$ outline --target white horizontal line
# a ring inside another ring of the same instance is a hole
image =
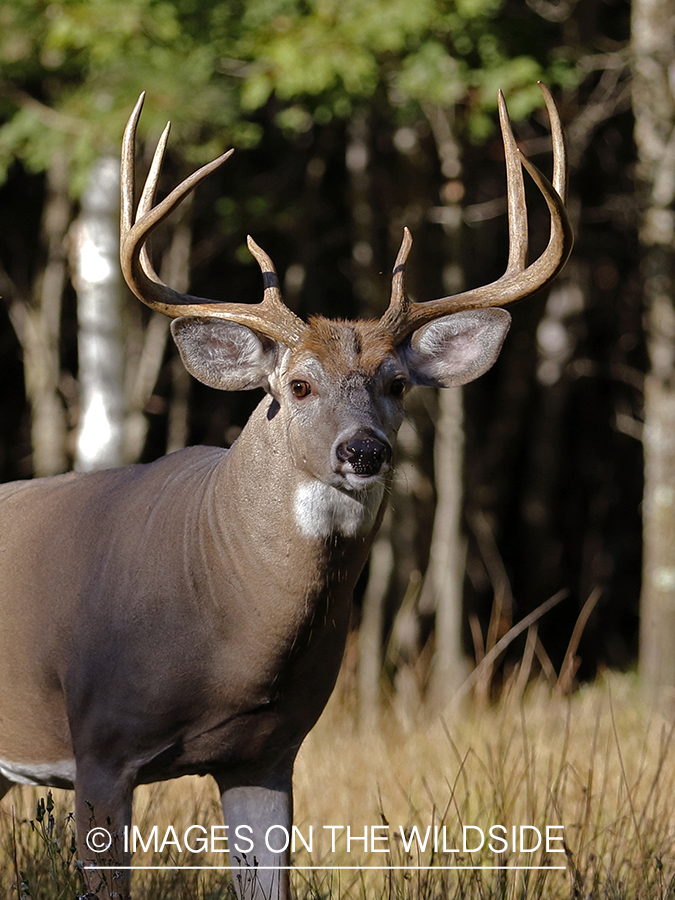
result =
[[[118,871],[123,870],[190,870],[235,871],[241,869],[252,873],[265,870],[288,870],[292,871],[311,870],[323,870],[327,871],[340,870],[382,870],[386,871],[399,870],[412,871],[477,870],[545,870],[551,871],[566,870],[566,866],[497,866],[354,866],[259,866],[251,867],[171,865],[157,866],[148,865],[128,866],[103,866],[85,865],[84,869],[91,870]]]

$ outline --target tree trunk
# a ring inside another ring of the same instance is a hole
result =
[[[378,726],[379,720],[386,601],[392,578],[394,563],[391,528],[391,511],[389,511],[371,552],[368,583],[364,595],[358,637],[357,675],[359,696],[359,726],[366,731]],[[371,175],[369,170],[371,126],[365,110],[357,110],[350,120],[345,158],[349,179],[349,198],[352,217],[351,222],[353,283],[361,317],[371,318],[379,313],[379,280],[374,264],[373,239],[373,212],[371,204]]]
[[[75,284],[78,300],[78,341],[81,408],[77,440],[75,468],[80,471],[90,471],[120,465],[123,459],[124,387],[124,349],[122,315],[123,294],[118,260],[119,184],[119,162],[113,157],[101,157],[93,164],[82,199],[82,212],[76,226],[74,253]]]
[[[59,347],[62,300],[66,277],[65,239],[70,222],[71,208],[68,193],[67,168],[64,154],[56,153],[47,175],[47,196],[43,213],[42,232],[46,253],[45,267],[38,279],[32,301],[21,318],[22,326],[18,334],[23,347],[26,391],[31,405],[31,436],[33,456],[33,471],[38,477],[62,473],[68,468],[66,452],[66,420],[64,406],[58,392],[61,371]]]
[[[643,217],[640,234],[650,368],[645,387],[645,424],[644,433],[645,479],[643,511],[643,578],[641,610],[639,671],[645,687],[650,693],[675,688],[675,239],[675,105],[672,74],[675,63],[675,0],[634,0],[632,7],[632,47],[634,63],[633,101],[640,176],[643,193]]]
[[[641,597],[639,672],[644,686],[650,694],[675,689],[675,389],[672,383],[661,380],[652,373],[647,379],[645,387],[645,424],[643,441],[645,460],[645,479],[643,509],[643,581]]]
[[[464,564],[465,560],[465,543],[462,532],[463,488],[463,462],[464,442],[462,393],[458,388],[440,391],[438,417],[434,452],[437,501],[427,579],[431,577],[436,613],[435,629],[436,649],[431,686],[431,699],[434,706],[441,708],[449,702],[467,674],[462,642]]]
[[[391,521],[392,513],[389,509],[371,551],[368,584],[364,594],[361,619],[358,636],[359,727],[364,731],[379,727],[383,652],[383,638],[385,623],[385,605],[394,567],[394,559],[391,536]]]
[[[450,700],[466,676],[466,665],[462,645],[463,597],[465,542],[462,531],[464,430],[463,397],[460,387],[440,391],[434,452],[437,501],[427,578],[431,579],[436,615],[435,629],[436,647],[430,690],[432,704],[440,709]],[[462,201],[463,195],[461,148],[455,136],[450,112],[434,107],[425,110],[432,129],[446,182],[442,190],[443,206],[437,208],[437,219],[445,231],[449,258],[443,273],[444,290],[449,294],[460,292],[465,285],[461,261]]]
[[[350,208],[352,213],[351,229],[352,235],[352,268],[355,293],[359,303],[359,314],[368,318],[378,315],[381,283],[374,262],[373,239],[373,227],[374,221],[371,196],[371,175],[369,170],[371,126],[367,113],[363,110],[357,110],[350,121],[346,151],[346,165],[349,175]]]

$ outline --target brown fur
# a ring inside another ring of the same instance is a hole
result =
[[[393,337],[380,328],[377,321],[355,320],[357,321],[333,320],[317,316],[309,319],[309,326],[295,352],[310,354],[319,360],[328,375],[337,378],[348,372],[361,372],[367,375],[374,375],[383,362],[394,350]]]

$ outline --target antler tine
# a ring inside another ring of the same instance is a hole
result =
[[[159,141],[138,207],[138,211],[134,215],[135,199],[135,134],[145,98],[145,92],[142,92],[127,123],[123,138],[121,156],[121,175],[120,179],[121,195],[120,244],[124,246],[126,238],[134,224],[152,205],[170,128],[170,123],[168,123]],[[144,242],[140,249],[140,262],[143,269],[157,284],[160,280],[154,271]]]
[[[570,222],[562,199],[547,178],[524,155],[520,160],[544,197],[548,207],[552,223],[550,237],[546,248],[539,258],[527,267],[522,274],[523,286],[532,285],[530,289],[521,294],[514,293],[513,297],[503,302],[520,299],[546,286],[557,276],[569,257],[574,239]]]
[[[155,272],[145,248],[147,238],[200,182],[226,161],[234,151],[229,151],[197,170],[182,182],[156,206],[152,206],[169,133],[169,124],[165,129],[156,149],[134,221],[134,156],[135,134],[144,98],[142,93],[130,117],[125,130],[122,147],[121,186],[122,200],[120,255],[121,266],[126,282],[135,295],[148,306],[171,317],[191,315],[225,319],[246,325],[262,335],[290,344],[297,343],[306,326],[282,301],[274,266],[268,256],[249,239],[249,247],[255,246],[265,282],[265,293],[261,303],[253,304],[215,301],[177,292],[163,283]]]
[[[146,214],[151,210],[154,200],[171,128],[171,123],[168,122],[160,138],[155,151],[138,206],[136,214],[136,222]]]
[[[407,321],[410,304],[405,292],[405,267],[413,241],[410,230],[405,226],[402,241],[398,252],[393,270],[390,304],[386,312],[380,321],[380,325],[389,331],[396,333],[401,326]]]
[[[498,101],[500,124],[505,154],[509,239],[509,254],[506,272],[523,271],[526,265],[528,249],[528,224],[524,182],[520,154],[513,134],[503,93],[499,90]]]
[[[555,187],[518,150],[512,133],[504,100],[500,91],[499,104],[502,135],[505,149],[510,247],[507,267],[503,276],[490,284],[455,295],[425,302],[411,302],[400,296],[404,286],[392,284],[392,297],[389,307],[379,322],[380,327],[399,341],[433,319],[462,310],[500,306],[522,299],[544,287],[557,275],[569,257],[573,244],[573,233],[563,202],[566,184],[566,162],[562,127],[553,99],[545,86],[540,84],[550,117],[554,160],[553,175]],[[551,216],[551,227],[548,245],[539,258],[530,265],[526,265],[528,239],[527,234],[527,215],[522,174],[523,165],[527,170],[545,199]]]
[[[552,184],[559,197],[565,202],[567,191],[567,156],[562,126],[556,105],[549,89],[543,82],[538,82],[544,97],[550,122],[553,152],[553,173]]]
[[[411,231],[406,227],[404,227],[402,242],[397,255],[393,271],[392,284],[392,299],[396,298],[401,303],[407,304],[407,299],[405,293],[405,267],[413,241]]]
[[[135,219],[139,221],[145,214],[151,210],[154,200],[172,123],[168,122],[161,136],[155,151],[148,175],[139,201]],[[140,252],[140,265],[147,276],[156,283],[163,284],[153,267],[147,248],[147,244],[143,241]]]
[[[120,236],[122,241],[134,223],[134,200],[135,166],[134,152],[136,131],[145,98],[145,92],[142,92],[129,118],[124,131],[121,152],[121,199]]]
[[[267,253],[248,234],[247,247],[258,263],[263,277],[264,295],[260,310],[271,316],[273,320],[277,320],[285,324],[288,334],[297,336],[293,339],[298,340],[303,332],[307,329],[307,325],[292,312],[284,303],[281,294],[278,277],[273,262]]]
[[[278,277],[273,262],[269,256],[254,240],[250,235],[247,235],[247,247],[258,263],[262,274],[266,301],[280,305],[283,309],[287,309],[283,303],[280,291]]]

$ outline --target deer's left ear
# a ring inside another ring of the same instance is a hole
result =
[[[491,308],[459,312],[438,319],[419,329],[400,351],[408,367],[412,384],[440,387],[449,387],[465,384],[477,378],[489,369],[495,362],[510,326],[511,316],[505,310]]]

